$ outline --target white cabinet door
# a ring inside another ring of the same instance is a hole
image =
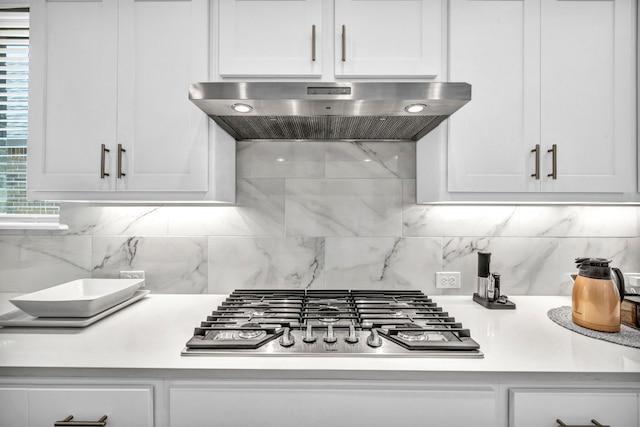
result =
[[[534,43],[529,30],[535,26],[535,10],[532,3],[519,0],[496,1],[492,0],[461,0],[451,2],[449,14],[450,23],[449,80],[468,82],[472,85],[472,101],[449,118],[448,161],[448,191],[457,192],[515,192],[540,191],[540,181],[531,176],[535,171],[535,155],[531,151],[539,141],[538,109],[539,101],[536,75],[537,53],[523,48]]]
[[[596,193],[628,193],[634,191],[636,182],[635,131],[635,7],[632,0],[541,0],[526,2],[519,0],[492,1],[484,0],[463,0],[450,3],[450,81],[468,81],[473,87],[472,101],[449,119],[447,191],[477,193],[513,193],[520,200],[527,200],[526,193],[538,192],[563,194]]]
[[[2,388],[0,391],[0,426],[28,426],[28,394],[27,390],[19,388]]]
[[[109,427],[153,427],[153,396],[151,388],[35,388],[29,389],[29,427],[49,427],[71,415],[73,416],[73,421],[95,421],[106,415],[106,422]]]
[[[335,0],[335,24],[334,45],[335,77],[409,77],[436,78],[440,75],[441,48],[442,2],[438,0]]]
[[[113,0],[93,1],[37,0],[31,7],[31,36],[32,42],[30,103],[28,185],[31,196],[37,198],[74,199],[127,199],[127,191],[135,199],[164,200],[162,194],[185,192],[205,194],[209,184],[208,166],[209,162],[208,118],[188,100],[188,84],[208,79],[208,0]],[[101,163],[105,173],[101,175]]]
[[[587,1],[541,0],[541,109],[541,143],[548,161],[550,156],[545,151],[557,144],[557,180],[546,177],[551,171],[550,165],[544,167],[542,190],[560,192],[613,192],[634,191],[636,158],[635,123],[635,49],[634,36],[635,10],[633,0],[593,0]]]
[[[336,381],[323,382],[281,381],[277,383],[266,381],[262,383],[219,383],[196,387],[176,386],[170,388],[170,427],[201,427],[213,425],[243,427],[263,426],[268,427],[323,427],[329,425],[337,425],[355,427],[386,427],[399,424],[405,427],[413,427],[430,425],[495,427],[498,423],[496,391],[493,387],[456,386],[430,387],[413,385],[370,382],[355,382],[343,383]]]
[[[326,40],[333,46],[332,58],[325,58],[336,67],[331,77],[403,77],[435,78],[440,74],[443,0],[336,0],[334,4],[333,28],[323,17],[323,2],[318,0],[226,0],[220,2],[218,20],[219,62],[218,71],[221,77],[323,77],[323,53]]]
[[[638,394],[633,392],[585,390],[521,389],[511,389],[509,395],[509,427],[526,427],[557,426],[557,418],[568,425],[592,425],[591,420],[595,420],[603,425],[619,427],[637,427],[640,422],[638,415]]]
[[[106,172],[115,177],[115,163],[117,67],[117,2],[113,0],[78,1],[74,0],[33,0],[30,5],[30,45],[29,137],[28,190],[115,190],[115,180],[100,178],[101,143],[111,148],[105,159]]]
[[[219,74],[224,77],[235,76],[283,76],[320,77],[322,70],[322,38],[325,30],[322,18],[322,0],[226,0],[220,2],[217,26],[219,45]]]
[[[208,117],[190,102],[187,95],[189,83],[208,80],[208,0],[121,0],[119,18],[118,71],[118,118],[117,141],[126,151],[121,154],[121,169],[124,176],[116,177],[118,191],[206,191],[208,182],[208,146],[207,133]]]

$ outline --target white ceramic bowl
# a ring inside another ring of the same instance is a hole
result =
[[[13,298],[9,301],[23,311],[35,317],[91,317],[120,303],[132,297],[137,290],[144,285],[144,279],[95,279],[82,279],[69,282],[63,284]]]

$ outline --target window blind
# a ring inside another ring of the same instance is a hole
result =
[[[0,6],[0,214],[53,215],[58,214],[58,207],[55,203],[27,201],[26,180],[28,120],[29,36],[29,8],[9,8]]]

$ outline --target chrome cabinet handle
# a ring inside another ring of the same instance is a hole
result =
[[[557,179],[557,145],[553,144],[551,149],[547,150],[548,153],[552,153],[552,172],[546,176],[553,178],[551,179],[555,180]]]
[[[109,173],[105,172],[105,156],[107,152],[110,152],[110,150],[106,148],[105,144],[101,144],[101,149],[100,178],[103,179],[109,176]]]
[[[346,25],[342,25],[342,40],[341,38],[342,44],[342,56],[341,58],[343,62],[346,61]]]
[[[607,425],[604,425],[593,419],[591,421],[592,424],[586,425],[568,425],[563,422],[559,418],[555,421],[557,422],[559,427],[591,427],[595,426],[604,427],[611,427]]]
[[[535,154],[535,172],[530,176],[538,180],[540,179],[540,145],[536,144],[535,148],[530,151]]]
[[[117,148],[118,152],[117,161],[117,178],[120,179],[126,175],[122,170],[122,153],[127,151],[122,147],[122,144],[118,144]]]
[[[312,61],[316,61],[316,25],[312,25]]]
[[[102,416],[99,420],[95,421],[73,421],[73,414],[60,421],[56,421],[54,425],[56,427],[74,426],[77,427],[91,427],[96,426],[103,427],[107,425],[106,418],[107,420],[107,415]]]

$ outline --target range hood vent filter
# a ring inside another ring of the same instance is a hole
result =
[[[441,123],[448,116],[369,116],[365,117],[319,116],[279,116],[275,117],[249,116],[218,116],[213,119],[237,140],[389,140],[417,140]]]

